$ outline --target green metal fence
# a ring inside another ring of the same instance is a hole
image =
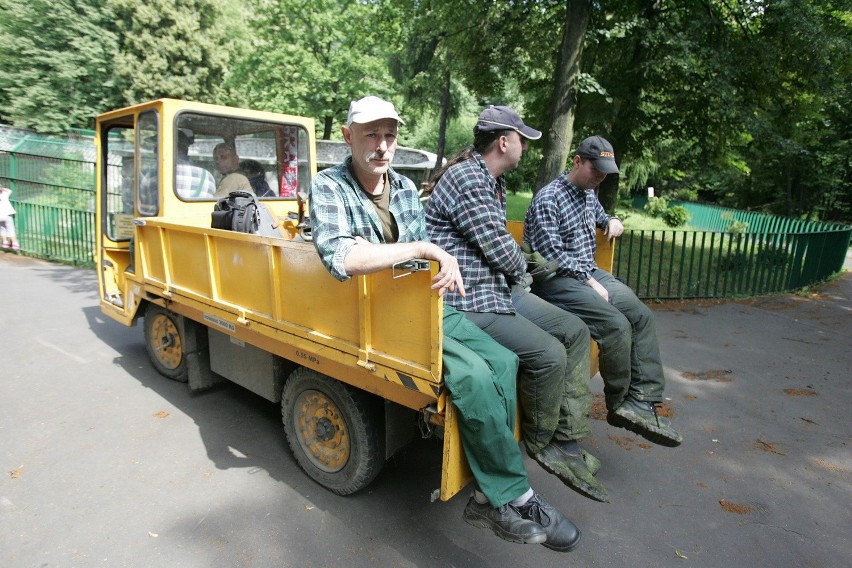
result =
[[[822,280],[841,269],[849,246],[852,227],[834,224],[815,223],[776,216],[684,202],[672,202],[687,207],[692,217],[690,225],[700,230],[626,231],[617,246],[614,274],[630,285],[642,299],[722,298],[790,291]],[[0,184],[11,187],[19,240],[24,254],[84,266],[94,266],[94,168],[95,150],[91,131],[81,131],[69,137],[51,137],[0,126]],[[636,199],[633,206],[640,208],[646,200]],[[738,232],[729,232],[735,224]]]
[[[617,245],[614,274],[635,290],[640,298],[678,299],[699,298],[718,298],[759,295],[793,290],[825,279],[842,268],[850,238],[850,229],[811,233],[793,233],[737,234],[707,231],[626,231]]]
[[[698,230],[625,231],[616,248],[614,274],[634,289],[640,298],[679,299],[748,296],[791,291],[823,280],[842,269],[852,234],[852,227],[836,224],[813,222],[761,213],[742,211],[707,205],[675,201],[669,205],[683,205],[691,214],[690,225]],[[636,198],[633,206],[640,209],[647,200],[643,198]]]
[[[94,214],[95,184],[94,171],[95,150],[91,134],[84,132],[72,137],[52,137],[0,126],[0,183],[12,190],[12,203],[16,210],[15,221],[22,254],[78,265],[94,266]]]

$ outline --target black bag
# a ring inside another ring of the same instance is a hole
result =
[[[221,229],[254,234],[258,232],[260,221],[259,205],[254,194],[244,191],[232,191],[228,197],[219,199],[215,205],[212,214],[212,220],[211,227]]]

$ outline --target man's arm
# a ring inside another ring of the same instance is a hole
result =
[[[365,274],[391,268],[394,264],[413,258],[422,258],[439,261],[440,270],[433,280],[432,289],[437,289],[442,296],[448,290],[465,294],[456,259],[431,243],[422,241],[388,244],[372,243],[356,233],[350,224],[346,205],[338,194],[337,183],[321,174],[315,178],[312,186],[310,215],[313,240],[322,262],[334,277],[342,281],[358,274]]]
[[[371,243],[361,237],[355,237],[355,245],[350,248],[344,259],[344,267],[347,275],[369,274],[380,270],[387,269],[398,263],[414,258],[422,258],[439,262],[440,270],[433,280],[431,288],[438,290],[441,296],[447,291],[453,292],[457,291],[464,297],[465,291],[456,259],[435,245],[425,241],[420,241],[404,243],[382,244]]]
[[[496,271],[504,274],[510,283],[514,284],[522,280],[527,270],[527,263],[519,246],[506,228],[506,222],[502,207],[489,184],[479,182],[484,180],[469,179],[461,182],[455,191],[458,205],[445,212],[465,240],[479,249],[489,266]],[[459,183],[454,180],[447,180],[451,183]],[[447,173],[442,179],[447,178]]]
[[[542,256],[547,259],[556,259],[559,263],[560,268],[568,272],[573,277],[582,282],[586,282],[590,278],[590,274],[580,267],[580,262],[568,248],[566,243],[563,239],[560,231],[562,222],[570,222],[570,220],[561,222],[559,213],[556,206],[551,199],[534,199],[528,213],[534,221],[531,225],[530,237],[531,243]]]
[[[596,225],[603,229],[605,235],[610,239],[618,237],[623,233],[624,229],[623,225],[617,217],[607,214],[596,195],[595,200],[595,213]]]

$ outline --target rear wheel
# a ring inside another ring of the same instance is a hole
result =
[[[155,304],[150,304],[145,313],[144,324],[146,348],[152,362],[157,371],[168,378],[181,382],[186,382],[188,377],[184,338],[181,336],[182,322],[183,317]]]
[[[366,487],[380,471],[384,463],[378,416],[381,407],[373,396],[307,368],[299,368],[289,376],[282,394],[282,419],[289,446],[301,468],[313,479],[336,494],[348,495]]]

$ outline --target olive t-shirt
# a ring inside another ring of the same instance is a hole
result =
[[[364,193],[371,201],[381,222],[383,235],[384,239],[386,243],[396,243],[399,236],[399,231],[398,226],[392,214],[389,210],[389,204],[390,188],[389,177],[385,173],[384,180],[384,187],[381,193],[376,195],[370,193],[361,188]]]

